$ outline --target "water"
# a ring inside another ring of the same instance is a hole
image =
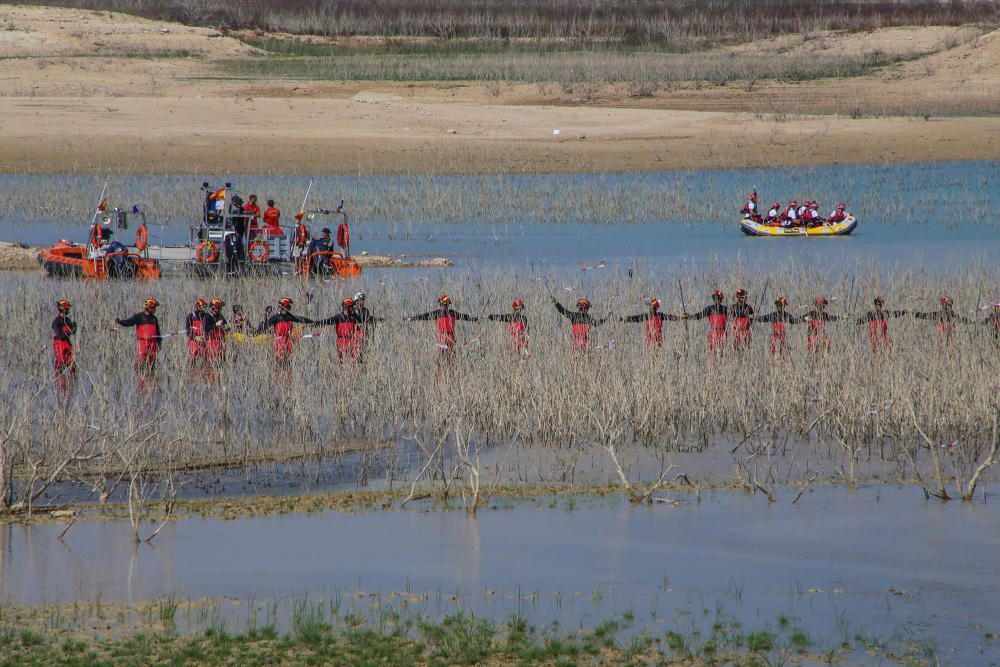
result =
[[[709,625],[721,609],[743,621],[745,628],[774,627],[783,613],[812,637],[835,645],[858,632],[885,638],[898,634],[931,638],[948,664],[979,664],[1000,659],[1000,645],[982,648],[984,632],[1000,632],[1000,571],[993,557],[1000,545],[1000,516],[995,505],[929,502],[916,487],[876,486],[850,493],[841,488],[817,488],[792,505],[795,489],[782,489],[775,504],[737,491],[706,493],[701,503],[678,495],[678,505],[632,506],[616,498],[551,498],[511,503],[501,498],[476,518],[459,511],[375,511],[368,513],[293,514],[227,521],[191,517],[168,525],[152,544],[133,547],[129,525],[121,521],[79,523],[60,541],[61,525],[5,525],[0,533],[0,596],[17,605],[100,599],[136,603],[166,595],[261,601],[294,595],[325,599],[343,596],[362,611],[375,599],[386,605],[406,590],[417,609],[433,617],[459,608],[500,620],[521,612],[532,622],[558,620],[563,627],[590,626],[631,609],[645,629],[660,633],[676,627]],[[248,613],[246,604],[228,610],[236,616]]]
[[[753,268],[791,261],[805,268],[824,269],[849,265],[877,266],[883,269],[922,267],[944,273],[974,264],[989,265],[1000,249],[994,218],[1000,204],[996,161],[883,165],[861,165],[765,170],[712,170],[664,173],[490,176],[327,176],[316,179],[314,205],[330,205],[341,197],[322,193],[346,193],[352,215],[353,250],[382,254],[441,255],[469,268],[485,262],[524,269],[542,265],[565,268],[593,266],[604,260],[608,268],[654,270],[683,263],[698,266],[740,263]],[[820,198],[825,212],[843,198],[862,223],[853,237],[829,239],[773,239],[744,237],[737,229],[735,213],[752,188],[758,188],[764,206],[773,199]],[[42,245],[64,237],[84,241],[92,190],[99,192],[104,180],[91,176],[7,176],[0,176],[0,189],[14,193],[55,190],[86,203],[68,224],[66,211],[25,213],[13,200],[0,207],[0,238]],[[147,201],[153,243],[179,244],[186,241],[188,224],[198,216],[198,176],[124,176],[113,179],[112,192],[135,193],[135,199]],[[232,177],[245,190],[285,192],[284,209],[298,206],[308,178],[300,176]],[[133,231],[122,234],[130,242]]]

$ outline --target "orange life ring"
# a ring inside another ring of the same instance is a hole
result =
[[[248,254],[252,262],[259,263],[266,262],[269,257],[269,246],[263,239],[257,239],[251,243],[248,249]]]
[[[214,242],[207,240],[201,243],[197,246],[196,253],[198,261],[204,263],[209,263],[217,261],[219,257],[219,248]]]
[[[146,225],[143,224],[138,227],[136,234],[136,246],[139,252],[145,251],[148,246],[148,233]]]

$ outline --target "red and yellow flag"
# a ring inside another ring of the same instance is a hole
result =
[[[98,211],[102,212],[106,211],[107,203],[107,198],[105,198],[99,203],[98,207]]]

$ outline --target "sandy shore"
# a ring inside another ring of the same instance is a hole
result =
[[[0,172],[189,173],[396,173],[629,171],[726,167],[1000,158],[1000,117],[986,114],[923,117],[919,108],[949,104],[957,110],[1000,110],[1000,32],[881,31],[864,36],[830,36],[821,48],[858,49],[881,45],[889,52],[911,42],[927,49],[946,37],[956,43],[872,76],[795,84],[674,86],[643,98],[630,98],[623,88],[603,85],[584,100],[550,86],[520,85],[489,91],[484,85],[217,80],[216,58],[252,57],[253,49],[240,41],[211,31],[105,13],[0,5]],[[876,108],[911,109],[907,117],[872,117]],[[807,57],[817,40],[785,45]],[[143,57],[118,57],[139,49]]]

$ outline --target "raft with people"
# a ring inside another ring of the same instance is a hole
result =
[[[740,230],[747,236],[787,237],[818,237],[850,235],[858,225],[857,218],[846,211],[846,204],[840,203],[828,217],[823,218],[819,212],[819,201],[804,200],[801,205],[795,200],[791,200],[787,206],[783,206],[778,202],[772,203],[766,213],[762,215],[757,204],[758,193],[753,192],[741,210],[742,217],[739,221]]]

